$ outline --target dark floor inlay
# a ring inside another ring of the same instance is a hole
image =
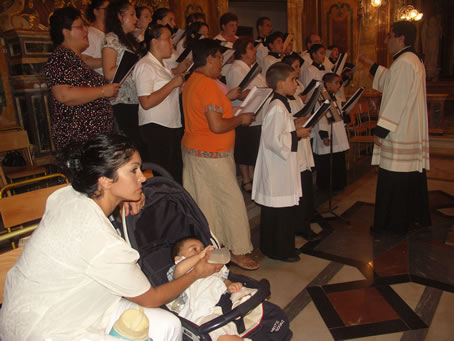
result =
[[[305,287],[284,309],[287,314],[290,322],[311,302],[311,298]],[[331,262],[308,284],[308,287],[315,286],[319,286],[323,285],[327,283],[342,269],[344,265],[342,264]]]
[[[377,323],[360,325],[340,328],[336,328],[330,329],[331,334],[335,340],[344,340],[377,335],[393,333],[400,332],[408,330],[408,327],[400,320],[393,320],[389,321],[379,322]]]
[[[308,287],[307,289],[315,305],[320,313],[325,323],[329,329],[333,328],[344,327],[344,324],[342,320],[321,287]]]

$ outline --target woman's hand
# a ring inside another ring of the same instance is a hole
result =
[[[330,144],[330,139],[328,138],[323,138],[323,141],[324,145],[329,146]]]
[[[145,203],[145,197],[143,192],[141,195],[141,197],[138,201],[128,202],[124,202],[123,205],[125,211],[125,215],[128,216],[129,214],[133,215],[137,215],[143,207]]]
[[[239,100],[244,101],[244,100],[250,92],[250,89],[245,89],[247,90],[242,91],[240,96],[239,99]]]
[[[106,84],[101,87],[102,89],[102,97],[105,97],[111,99],[115,98],[118,94],[120,88],[120,84],[118,83],[113,83],[109,84]]]
[[[175,67],[172,71],[174,74],[175,75],[181,74],[187,71],[189,67],[190,67],[192,63],[192,59],[188,58],[186,58]]]
[[[184,76],[185,75],[181,73],[177,75],[171,80],[171,81],[174,88],[179,87],[183,85],[185,80]]]
[[[255,119],[255,117],[254,113],[244,113],[237,116],[241,119],[241,125],[243,126],[247,126],[251,124]]]
[[[200,259],[200,260],[195,266],[192,272],[196,275],[198,279],[207,277],[208,276],[214,273],[219,271],[222,268],[223,264],[212,264],[208,263],[209,254],[206,254],[204,258]]]
[[[210,245],[205,248],[205,249],[201,251],[199,255],[198,255],[200,259],[204,258],[208,253],[209,256],[209,251],[213,250],[214,248],[214,246],[212,245]]]
[[[241,94],[241,92],[240,87],[236,87],[232,89],[226,94],[226,96],[230,101],[232,101],[240,98]]]

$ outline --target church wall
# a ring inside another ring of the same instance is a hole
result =
[[[287,8],[285,2],[246,2],[248,1],[241,2],[235,1],[229,3],[229,10],[237,15],[239,19],[239,25],[253,28],[253,38],[256,38],[257,34],[255,27],[257,18],[264,16],[269,17],[272,22],[274,31],[287,32]]]

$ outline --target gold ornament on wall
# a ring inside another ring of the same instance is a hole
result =
[[[23,30],[48,31],[49,18],[55,9],[70,5],[78,9],[83,13],[85,9],[91,0],[6,0],[0,1],[0,30],[4,32],[11,30]],[[168,0],[138,0],[130,2],[135,6],[147,6],[154,9],[161,7],[168,7]]]

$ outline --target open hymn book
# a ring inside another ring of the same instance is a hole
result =
[[[262,106],[265,102],[268,97],[272,94],[273,90],[270,88],[258,87],[254,86],[250,91],[246,98],[242,103],[240,107],[234,108],[234,115],[236,116],[243,113],[257,113]]]

